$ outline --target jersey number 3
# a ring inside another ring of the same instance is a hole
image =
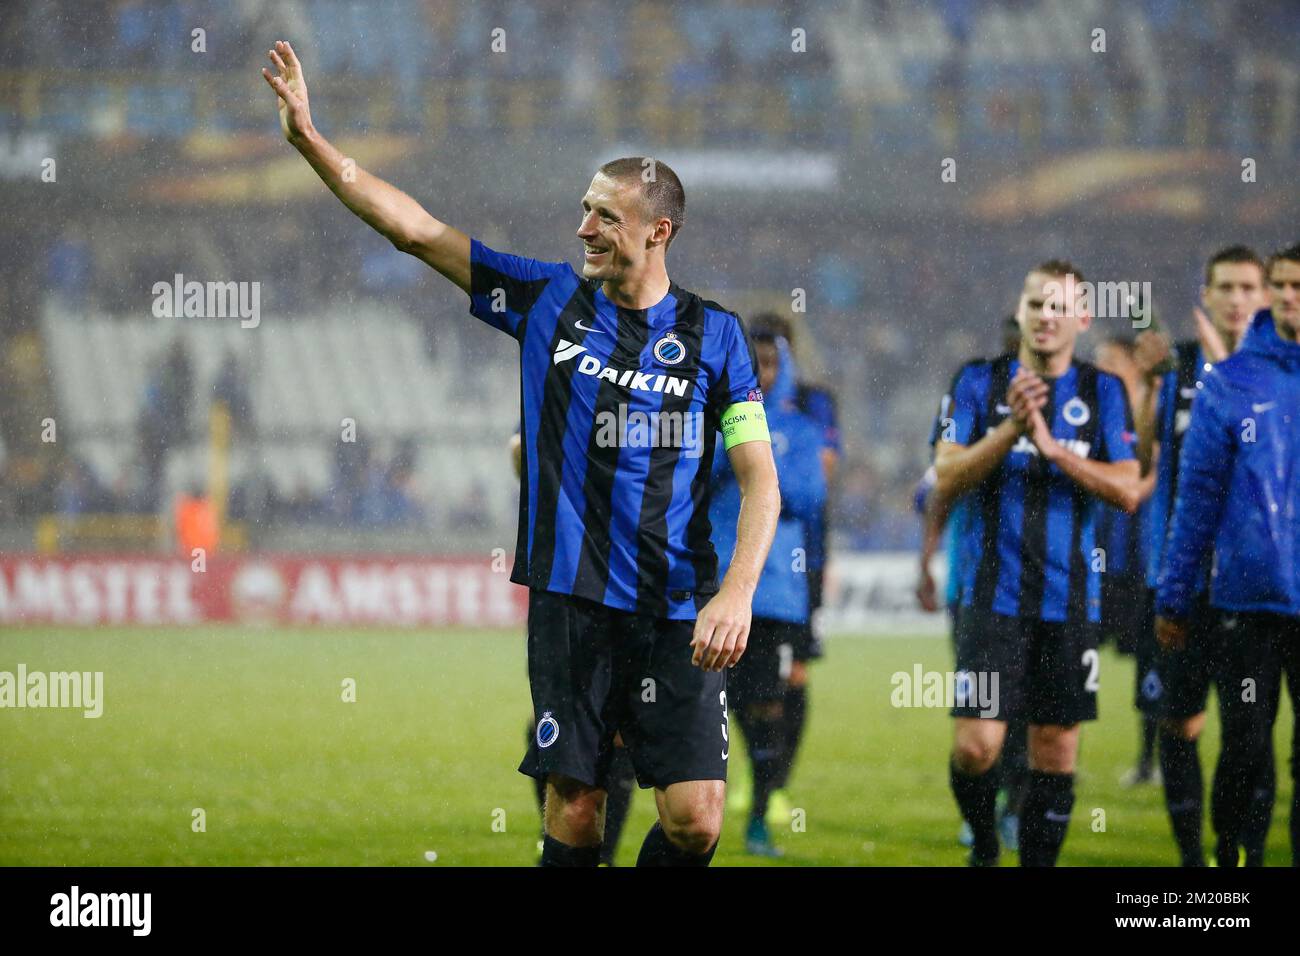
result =
[[[728,717],[726,695],[725,691],[720,691],[719,697],[722,708],[722,717],[721,730],[724,746],[721,754],[722,760],[727,760],[729,755],[728,738]]]

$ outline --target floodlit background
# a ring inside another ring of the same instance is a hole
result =
[[[104,718],[40,711],[0,718],[0,863],[421,863],[432,839],[446,862],[530,863],[536,827],[526,781],[513,772],[528,718],[519,590],[501,572],[514,548],[517,489],[505,449],[519,417],[515,346],[469,316],[464,295],[354,220],[283,140],[260,68],[274,39],[292,40],[306,71],[316,125],[359,164],[407,190],[439,217],[495,247],[539,259],[579,261],[579,201],[596,166],[619,155],[653,155],[677,169],[688,193],[687,224],[667,261],[673,280],[746,315],[773,308],[796,322],[801,372],[837,392],[845,447],[833,507],[829,663],[814,669],[809,738],[791,792],[809,811],[808,833],[784,837],[792,862],[960,864],[956,810],[947,791],[945,712],[889,707],[889,673],[950,666],[941,618],[919,614],[911,595],[919,528],[911,506],[938,397],[962,361],[992,352],[1028,266],[1047,257],[1070,257],[1095,281],[1149,283],[1158,319],[1185,336],[1206,256],[1232,242],[1267,251],[1295,241],[1299,6],[1282,0],[1074,0],[562,2],[31,0],[0,7],[0,668],[104,670]],[[1107,656],[1101,721],[1084,731],[1079,810],[1062,862],[1175,862],[1158,790],[1121,791],[1114,781],[1137,752],[1130,660]],[[185,282],[232,284],[256,314],[187,319],[162,307]],[[632,853],[651,811],[643,801],[627,831]],[[718,860],[745,862],[730,830]],[[1109,808],[1109,829],[1093,832],[1091,808]],[[209,832],[191,830],[192,809],[208,808]],[[507,809],[508,833],[490,830],[493,809]],[[345,678],[357,680],[356,704],[339,701]],[[1129,326],[1099,322],[1091,342]]]

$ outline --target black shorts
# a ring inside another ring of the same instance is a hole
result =
[[[1219,666],[1218,641],[1218,612],[1210,607],[1206,595],[1202,594],[1190,616],[1186,646],[1180,651],[1166,651],[1160,648],[1154,639],[1154,592],[1150,593],[1150,654],[1145,672],[1138,677],[1138,705],[1140,710],[1153,716],[1178,720],[1189,718],[1206,710],[1209,693]]]
[[[796,645],[805,638],[809,626],[765,618],[753,618],[747,648],[739,663],[729,671],[727,688],[732,708],[741,708],[749,704],[782,699],[787,686]]]
[[[955,717],[985,718],[1009,721],[1021,716],[1030,724],[1067,726],[1096,719],[1099,668],[1098,627],[1095,623],[1054,623],[963,608],[957,622],[957,704],[950,713]]]
[[[592,786],[605,787],[616,733],[621,733],[641,787],[665,787],[684,780],[727,779],[727,672],[707,672],[691,664],[694,621],[669,620],[621,611],[577,597],[531,589],[528,620],[528,667],[536,730],[518,770],[537,779],[556,773]]]
[[[1116,572],[1102,575],[1102,631],[1105,638],[1114,640],[1116,648],[1121,654],[1141,654],[1141,642],[1149,629],[1146,599],[1148,590],[1142,576]]]

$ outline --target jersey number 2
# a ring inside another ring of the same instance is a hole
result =
[[[1094,649],[1087,649],[1082,656],[1082,663],[1090,669],[1085,682],[1085,690],[1096,693],[1099,689],[1099,666],[1100,660],[1098,651]]]

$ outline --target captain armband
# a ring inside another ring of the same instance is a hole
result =
[[[722,414],[720,426],[722,432],[725,448],[729,449],[739,444],[754,441],[771,442],[763,403],[756,401],[744,401],[735,403],[727,407]]]

